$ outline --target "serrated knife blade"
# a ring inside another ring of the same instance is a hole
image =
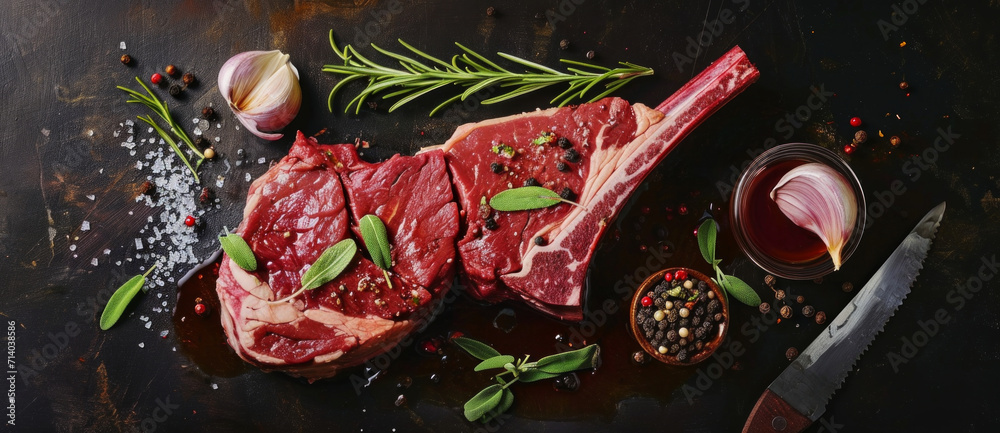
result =
[[[941,203],[926,214],[849,304],[831,321],[829,325],[768,387],[753,409],[743,429],[744,433],[778,432],[785,433],[801,432],[824,413],[828,401],[839,388],[859,357],[868,347],[907,295],[922,266],[945,210],[945,203]]]

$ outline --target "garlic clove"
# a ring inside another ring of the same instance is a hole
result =
[[[821,163],[807,163],[794,168],[784,175],[772,190],[770,195],[784,215],[796,225],[814,233],[824,242],[832,259],[835,270],[839,270],[842,264],[842,250],[853,231],[858,212],[855,194],[847,179],[831,167]]]
[[[219,71],[219,89],[236,116],[245,127],[259,137],[270,140],[276,140],[284,136],[277,132],[289,124],[298,113],[302,99],[298,70],[290,63],[288,54],[275,51],[251,51],[238,54],[227,61]]]

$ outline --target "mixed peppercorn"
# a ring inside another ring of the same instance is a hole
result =
[[[665,275],[663,280],[641,298],[639,307],[636,311],[636,321],[643,335],[639,336],[649,342],[652,347],[661,354],[671,356],[680,362],[687,362],[707,347],[711,341],[719,335],[719,329],[726,319],[722,304],[715,293],[706,282],[689,276],[685,270],[679,270]]]

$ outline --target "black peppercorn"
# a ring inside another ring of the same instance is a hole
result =
[[[783,318],[788,319],[792,317],[793,313],[793,312],[790,306],[786,305],[780,309],[780,314]]]
[[[770,275],[765,276],[764,281],[765,284],[770,287],[773,287],[775,283],[776,279],[774,276],[769,274]]]
[[[168,91],[171,96],[178,96],[181,92],[181,88],[178,84],[174,84],[169,87]]]
[[[646,353],[643,351],[636,351],[635,353],[634,351],[632,358],[634,362],[641,365],[646,363],[648,359]]]
[[[863,144],[867,139],[867,134],[864,130],[860,130],[855,132],[854,143],[859,144]]]
[[[805,302],[805,297],[802,295],[800,295],[796,297],[796,302],[800,304],[801,304]]]
[[[494,16],[496,12],[495,8],[491,6],[487,8],[486,11],[487,16]]]
[[[909,86],[907,82],[906,81],[902,81],[901,83],[900,81],[899,88],[902,90],[907,90]]]
[[[207,107],[204,107],[201,113],[202,113],[202,118],[207,119],[205,120],[210,120],[214,117],[215,113],[213,108],[209,106],[205,106]]]
[[[587,50],[586,57],[588,59],[594,59],[595,55],[595,51],[593,50],[589,50],[588,52]]]
[[[182,82],[186,85],[193,85],[196,80],[195,76],[191,73],[185,73],[182,77]]]
[[[490,166],[492,172],[498,174],[502,172],[503,170],[503,166],[497,162],[493,162]]]
[[[199,137],[194,140],[194,143],[197,147],[202,148],[208,147],[211,144],[208,140],[203,137]]]
[[[564,154],[564,159],[568,162],[574,163],[579,162],[580,158],[580,154],[574,149],[571,148],[566,150]]]
[[[524,181],[524,186],[540,186],[540,184],[534,177],[530,177]]]
[[[559,44],[560,49],[565,50],[569,48],[570,44],[569,40],[567,39],[562,39]]]
[[[802,315],[807,318],[809,318],[813,316],[815,312],[815,308],[809,305],[807,305],[802,308]]]
[[[499,228],[499,224],[497,223],[493,217],[491,217],[485,220],[485,228],[489,229],[490,230],[496,230]]]
[[[564,149],[568,149],[572,147],[572,143],[565,137],[561,137],[557,139],[556,143],[560,148]]]
[[[127,66],[131,63],[132,60],[129,54],[123,54],[120,58],[121,63]]]
[[[556,165],[557,170],[561,172],[565,172],[569,171],[569,166],[565,162],[559,161]]]
[[[890,139],[890,144],[893,146],[897,146],[901,143],[901,139],[897,136],[892,136]]]
[[[770,312],[771,308],[770,304],[766,302],[764,302],[759,305],[759,310],[762,314],[766,314]]]
[[[544,246],[546,243],[545,239],[541,236],[538,236],[534,238],[534,241],[535,245],[540,246]]]
[[[575,198],[575,194],[568,187],[564,187],[560,192],[559,195],[562,199],[567,200],[572,200]]]
[[[777,290],[775,293],[775,299],[778,300],[783,300],[785,297],[785,292],[782,290]]]
[[[852,283],[850,282],[844,282],[842,286],[842,290],[845,292],[850,292],[852,291],[854,287]]]

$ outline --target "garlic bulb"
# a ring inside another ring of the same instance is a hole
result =
[[[807,163],[794,168],[784,175],[770,193],[771,198],[782,212],[787,217],[795,224],[816,234],[825,244],[833,262],[835,270],[839,270],[842,263],[841,251],[853,232],[858,212],[855,193],[845,177],[827,165],[820,163]]]
[[[236,116],[244,126],[257,136],[269,140],[279,140],[283,135],[276,132],[288,125],[298,113],[302,98],[297,69],[292,65],[287,54],[275,51],[251,51],[238,54],[227,61],[220,70],[218,78],[219,90]]]

